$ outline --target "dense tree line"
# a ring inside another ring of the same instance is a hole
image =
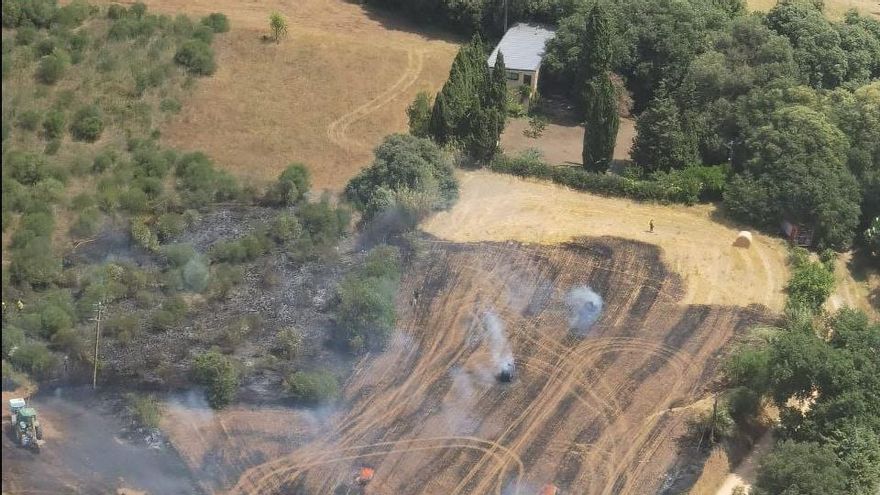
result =
[[[785,220],[815,229],[817,247],[843,249],[855,241],[871,242],[869,227],[880,214],[880,81],[880,21],[851,11],[841,21],[831,21],[821,12],[822,1],[784,0],[767,13],[747,13],[743,0],[624,0],[613,2],[589,0],[549,1],[525,0],[511,3],[511,19],[555,23],[558,32],[548,45],[541,78],[542,90],[567,93],[578,105],[586,122],[583,160],[587,169],[604,174],[617,120],[609,111],[613,85],[597,69],[597,63],[623,78],[639,115],[632,159],[642,176],[705,165],[725,165],[732,172],[724,196],[727,211],[736,219],[773,231]],[[452,135],[472,137],[470,149],[479,151],[480,129],[454,127],[478,126],[486,137],[495,131],[478,109],[478,80],[487,78],[485,68],[478,61],[486,55],[472,43],[456,59],[447,86],[434,102],[434,138],[443,143]],[[419,12],[428,21],[495,35],[497,2],[437,0],[403,2],[375,0],[385,7]]]

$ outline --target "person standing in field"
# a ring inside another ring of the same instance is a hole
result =
[[[654,222],[652,218],[649,222],[649,232],[652,233],[654,232]]]

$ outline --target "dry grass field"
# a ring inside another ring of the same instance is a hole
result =
[[[869,14],[880,18],[880,1],[876,0],[825,0],[825,11],[828,16],[833,19],[838,19],[842,18],[846,11],[851,9],[855,9],[865,14]],[[749,8],[756,11],[765,11],[769,10],[775,6],[778,0],[746,0]]]
[[[230,0],[155,0],[147,2],[150,9],[171,14],[183,12],[197,17],[211,12],[224,12],[230,19],[232,30],[214,41],[218,69],[215,75],[200,82],[178,116],[161,129],[164,142],[172,147],[205,150],[217,163],[240,176],[256,181],[273,180],[286,165],[297,160],[309,165],[316,189],[340,190],[351,176],[370,162],[372,148],[388,133],[406,130],[405,109],[420,89],[435,92],[443,84],[457,49],[457,41],[420,32],[399,21],[377,16],[353,2],[316,0],[245,2]],[[289,20],[289,36],[279,44],[263,41],[268,31],[268,15],[277,10]]]

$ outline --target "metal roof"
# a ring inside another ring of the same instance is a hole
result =
[[[488,60],[488,66],[494,66],[498,51],[502,51],[506,68],[510,69],[536,71],[540,66],[545,50],[546,43],[554,37],[555,32],[537,24],[530,24],[518,23],[509,29],[492,52]]]

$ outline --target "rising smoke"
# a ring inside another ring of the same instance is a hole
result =
[[[489,347],[492,362],[494,370],[499,370],[512,365],[514,360],[512,349],[506,335],[504,324],[494,311],[489,311],[484,314],[482,322],[482,327],[484,331],[484,338]]]
[[[570,317],[569,321],[571,330],[574,334],[582,337],[588,335],[591,328],[598,319],[601,313],[604,304],[602,297],[595,292],[588,286],[578,286],[571,289],[567,295],[565,301],[570,311]]]

